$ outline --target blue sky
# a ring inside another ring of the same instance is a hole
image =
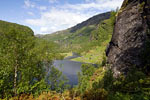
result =
[[[75,25],[81,22],[86,20],[91,17],[97,14],[105,12],[112,10],[114,10],[118,7],[120,7],[123,1],[124,0],[1,0],[0,3],[0,20],[3,20],[28,26],[32,28],[35,34],[47,34],[61,30],[66,29]]]

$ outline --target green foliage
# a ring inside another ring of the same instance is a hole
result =
[[[17,24],[13,23],[11,23],[3,21],[0,20],[0,34],[4,33],[2,34],[4,34],[8,33],[13,30],[16,30],[17,32],[29,34],[33,36],[34,35],[33,32],[29,27]]]
[[[140,12],[144,10],[145,2],[144,0],[140,5],[139,3],[139,8],[138,9]]]
[[[6,75],[3,73],[7,73],[6,77],[2,75],[3,77],[0,79],[4,81],[3,82],[0,87],[3,87],[3,85],[6,85],[7,88],[4,88],[7,90],[1,90],[3,96],[4,94],[3,93],[8,93],[3,91],[5,91],[9,90],[10,93],[9,94],[14,91],[16,91],[12,89],[20,88],[18,87],[14,87],[17,83],[19,87],[20,82],[23,82],[23,80],[25,84],[28,81],[29,77],[32,77],[32,73],[31,72],[30,74],[28,69],[31,69],[30,71],[36,72],[32,69],[30,68],[35,64],[33,62],[33,65],[30,63],[30,59],[33,59],[29,57],[32,56],[29,53],[30,49],[32,49],[34,44],[33,37],[32,33],[20,32],[16,30],[12,30],[12,31],[4,33],[1,33],[0,39],[1,41],[0,46],[1,50],[0,48],[1,55],[0,56],[1,71],[0,73]],[[16,78],[21,80],[17,82],[16,84],[15,81]],[[16,75],[18,76],[16,77],[14,77],[16,73]],[[15,74],[14,69],[16,72]],[[25,86],[25,85],[26,84],[22,85]],[[19,72],[19,76],[18,74]],[[24,70],[25,69],[27,70]],[[10,83],[7,83],[8,82]]]
[[[106,71],[102,81],[104,81],[104,83],[103,88],[107,90],[109,90],[113,87],[112,86],[114,80],[113,73],[111,69],[107,70],[109,71]]]
[[[103,60],[101,64],[101,66],[105,66],[107,62],[106,56],[103,55]]]
[[[95,30],[91,31],[90,35],[90,39],[89,39],[85,41],[83,40],[85,39],[79,38],[82,40],[79,45],[80,48],[74,49],[76,48],[73,48],[75,46],[72,46],[74,53],[75,52],[79,53],[82,57],[74,59],[76,61],[84,62],[93,63],[102,63],[103,52],[104,54],[105,52],[105,50],[111,38],[113,32],[113,28],[115,20],[115,16],[116,12],[112,12],[110,19],[105,20],[100,23]],[[99,50],[97,50],[95,49],[99,48]],[[93,50],[94,52],[91,51]],[[92,58],[91,56],[92,54]]]
[[[131,96],[127,94],[123,94],[118,92],[115,94],[109,94],[108,99],[109,100],[131,100],[130,97]],[[132,99],[135,100],[137,99]]]
[[[81,73],[78,73],[78,80],[79,78],[78,84],[79,92],[80,90],[81,94],[85,92],[87,88],[91,87],[90,86],[90,83],[89,82],[91,77],[95,71],[95,67],[91,65],[87,64],[83,64],[81,67]]]
[[[110,100],[149,100],[150,94],[149,95],[150,91],[150,86],[147,84],[150,84],[149,78],[150,77],[145,75],[147,74],[145,74],[141,71],[134,67],[127,73],[127,76],[122,75],[112,81],[114,82],[109,84],[111,84],[111,88],[109,88],[109,93],[110,91],[108,98]],[[109,79],[106,77],[104,77],[104,79]]]
[[[109,19],[110,20],[106,20],[102,22],[101,23],[98,29],[99,30],[93,31],[93,35],[94,39],[98,40],[99,44],[100,44],[105,41],[108,40],[112,33],[112,29],[113,27],[111,25],[111,20]]]
[[[113,32],[113,30],[115,19],[116,12],[112,11],[111,16],[109,19],[102,21],[100,23],[97,27],[97,28],[92,31],[91,31],[89,40],[85,41],[83,41],[85,40],[81,38],[82,42],[78,45],[82,46],[79,48],[77,48],[77,50],[73,48],[74,52],[76,52],[82,55],[82,57],[75,59],[78,61],[92,63],[98,63],[97,61],[98,59],[100,64],[101,63],[103,55],[104,52],[105,54],[105,51],[106,47],[110,40]],[[95,52],[92,54],[90,53],[92,49],[95,50]],[[100,51],[97,51],[96,50],[97,47],[101,48],[100,49]],[[96,52],[99,52],[99,54],[96,54]],[[90,55],[93,55],[93,57],[90,57]],[[96,56],[98,55],[99,57],[97,58]],[[92,59],[92,60],[89,59],[93,58]]]
[[[140,70],[134,67],[127,73],[127,75],[126,76],[122,75],[121,74],[118,78],[114,78],[111,69],[107,70],[105,73],[103,78],[98,80],[97,79],[93,82],[88,81],[88,82],[93,85],[88,85],[92,87],[85,89],[87,90],[83,92],[83,94],[82,98],[85,98],[87,100],[121,100],[149,100],[150,98],[150,77],[145,74]],[[96,73],[93,75],[97,75]]]
[[[141,53],[142,57],[142,60],[145,67],[144,66],[143,71],[147,73],[148,75],[150,72],[150,59],[149,61],[150,57],[150,52],[149,54],[150,50],[150,39],[147,38],[147,40],[145,44],[145,47],[142,54]],[[147,30],[147,34],[149,37],[150,33],[150,29]]]
[[[97,30],[93,31],[92,34],[92,38],[97,40],[99,43],[100,44],[105,41],[110,39],[113,32],[113,29],[115,21],[116,16],[115,16],[117,12],[113,11],[112,10],[110,19],[105,20],[100,23]]]
[[[27,27],[21,26],[17,24],[8,23],[6,22],[0,21],[0,98],[9,98],[12,96],[14,96],[22,94],[39,94],[44,91],[48,91],[49,89],[49,85],[46,81],[45,79],[47,75],[47,69],[52,68],[51,65],[53,61],[53,59],[57,59],[61,58],[60,54],[57,53],[58,45],[57,47],[56,43],[50,42],[40,39],[34,38],[32,30]],[[58,91],[63,91],[66,85],[62,78],[62,81],[56,82],[58,83],[57,88]],[[50,79],[50,81],[54,81],[56,77],[60,79],[62,74],[57,70],[53,68],[51,74],[55,74],[55,78],[53,78],[54,80]]]
[[[51,68],[50,66],[50,71],[48,76],[50,84],[48,85],[50,85],[50,89],[54,91],[61,92],[61,93],[65,90],[69,88],[69,85],[67,85],[68,81],[66,77],[63,75],[62,76],[62,72],[58,70],[58,69],[53,66]]]
[[[107,100],[107,98],[108,92],[104,89],[95,89],[97,90],[91,89],[93,90],[86,91],[83,96],[83,100]]]
[[[117,92],[114,94],[109,94],[108,99],[109,100],[149,100],[150,99],[149,96],[146,96],[142,93],[137,94],[139,93],[136,94],[128,94]]]

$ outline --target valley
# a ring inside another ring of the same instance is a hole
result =
[[[96,15],[74,26],[61,31],[59,31],[49,34],[43,35],[35,35],[33,31],[30,27],[0,20],[0,100],[150,100],[150,36],[150,0],[124,0],[121,7],[118,9]],[[27,5],[34,8],[33,3],[32,5]],[[41,22],[40,24],[46,24]]]

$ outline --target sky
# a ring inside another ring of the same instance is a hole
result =
[[[0,20],[16,23],[28,26],[33,30],[35,34],[49,34],[58,31],[66,29],[71,27],[86,20],[91,17],[95,15],[109,11],[114,10],[122,5],[123,0],[0,0]]]

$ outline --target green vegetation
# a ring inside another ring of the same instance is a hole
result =
[[[82,95],[87,89],[88,88],[90,87],[90,81],[89,83],[91,76],[93,76],[94,73],[96,68],[94,66],[86,64],[83,64],[81,67],[81,69],[82,73],[78,73],[79,80],[78,87],[79,90]]]
[[[138,69],[133,66],[126,75],[121,75],[115,79],[113,76],[114,73],[112,71],[106,63],[105,50],[111,38],[113,30],[115,20],[116,12],[112,12],[110,18],[102,21],[97,25],[84,26],[76,31],[71,33],[70,34],[70,29],[46,36],[39,38],[34,37],[33,33],[31,29],[25,26],[21,26],[17,24],[7,23],[9,22],[0,21],[0,98],[6,100],[10,99],[11,100],[150,100],[150,83],[149,68],[149,64],[144,67],[145,68]],[[71,56],[74,51],[82,56],[71,60],[75,61],[86,62],[96,64],[98,64],[97,68],[90,64],[83,64],[81,68],[81,72],[78,73],[79,81],[77,86],[73,88],[69,88],[67,78],[57,69],[52,65],[54,59],[62,59],[65,57]],[[150,41],[146,41],[146,51],[143,51],[143,63],[149,62],[150,55],[148,54],[150,48],[149,45]],[[149,35],[149,29],[148,32]]]
[[[85,45],[87,44],[84,44],[89,42],[89,38],[91,33],[95,28],[97,26],[91,25],[90,26],[84,27],[76,31],[77,32],[70,33],[70,30],[69,29],[61,32],[59,32],[52,34],[44,36],[42,38],[49,41],[52,41],[59,44],[60,50],[60,52],[64,53],[69,52],[75,52],[79,53],[78,51]]]
[[[109,19],[110,15],[110,12],[106,12],[108,13],[98,15],[91,18],[86,21],[83,22],[73,27],[66,30],[61,31],[51,34],[43,36],[42,38],[46,40],[51,41],[58,43],[60,48],[60,52],[63,53],[74,52],[80,54],[83,52],[88,51],[90,50],[91,46],[95,45],[95,41],[92,40],[92,35],[91,35],[93,31],[97,29],[99,23],[100,23],[104,20]],[[89,50],[88,48],[89,46]],[[92,42],[94,43],[91,43]]]
[[[66,77],[61,73],[63,72],[61,72],[53,66],[50,68],[49,76],[48,74],[48,79],[50,83],[50,88],[52,91],[61,92],[62,93],[65,89],[69,88],[69,85],[66,85],[68,81]]]
[[[111,36],[111,32],[104,32],[107,30],[102,27],[110,26],[111,24],[109,20],[104,20],[106,21],[101,22],[97,29],[95,25],[85,26],[76,31],[71,33],[67,30],[60,35],[59,33],[52,34],[52,38],[48,39],[47,36],[40,38],[35,38],[31,29],[27,27],[16,24],[0,21],[0,67],[0,94],[0,98],[8,98],[15,97],[11,99],[27,97],[25,98],[32,99],[37,97],[35,96],[39,96],[39,98],[46,92],[47,96],[50,92],[54,97],[59,95],[59,93],[63,94],[59,97],[64,97],[73,98],[80,98],[80,95],[83,95],[86,90],[91,87],[90,84],[86,84],[91,78],[96,70],[97,69],[90,65],[82,65],[82,72],[79,76],[79,85],[71,90],[65,90],[68,88],[67,81],[67,77],[63,76],[61,72],[53,66],[51,66],[54,59],[63,59],[63,57],[71,55],[72,54],[67,52],[76,52],[80,54],[88,52],[92,48],[98,47],[96,54],[98,54],[98,50],[102,50],[104,54],[104,47],[108,42]],[[98,46],[103,45],[102,49]],[[49,68],[49,72],[45,71]],[[67,94],[66,93],[70,93],[70,96]],[[105,29],[101,31],[100,29]],[[104,39],[100,41],[100,39]],[[96,60],[97,58],[93,59]]]
[[[0,20],[0,33],[7,33],[11,31],[13,30],[11,29],[17,29],[17,32],[21,32],[23,35],[23,33],[27,33],[31,35],[34,35],[32,30],[28,27],[26,26],[20,25],[13,23],[11,23],[3,21]]]
[[[113,26],[112,24],[113,18],[111,17],[110,19],[106,20],[105,20],[99,24],[98,28],[96,30],[92,31],[91,37],[92,39],[90,43],[89,44],[85,42],[81,49],[77,51],[81,54],[82,57],[76,58],[72,60],[77,61],[83,62],[94,63],[102,63],[102,60],[105,53],[105,50],[111,38],[113,30]]]
[[[57,45],[54,43],[39,39],[35,38],[31,29],[27,27],[21,26],[17,24],[14,24],[2,21],[2,27],[0,27],[0,32],[1,30],[0,37],[0,98],[9,98],[13,96],[18,96],[22,94],[33,94],[35,95],[40,93],[44,91],[48,91],[50,89],[56,91],[61,91],[65,90],[66,85],[66,81],[64,80],[60,80],[60,77],[64,77],[55,67],[51,66],[53,59],[59,59],[61,58],[60,54],[57,53]],[[46,77],[48,77],[50,82],[49,84],[46,80],[45,81]],[[56,78],[58,80],[59,78],[59,84],[55,82]],[[47,69],[51,69],[49,74],[48,75]],[[53,88],[53,87],[57,85],[57,88]]]
[[[90,63],[95,63],[100,64],[104,55],[106,47],[109,42],[110,41],[113,30],[113,26],[115,15],[116,13],[112,11],[110,19],[103,20],[97,25],[93,25],[83,26],[74,32],[70,32],[71,29],[66,30],[54,33],[54,34],[47,35],[42,37],[44,39],[49,41],[53,41],[58,44],[60,48],[59,51],[63,54],[70,52],[74,52],[82,56],[71,60],[76,61]]]

